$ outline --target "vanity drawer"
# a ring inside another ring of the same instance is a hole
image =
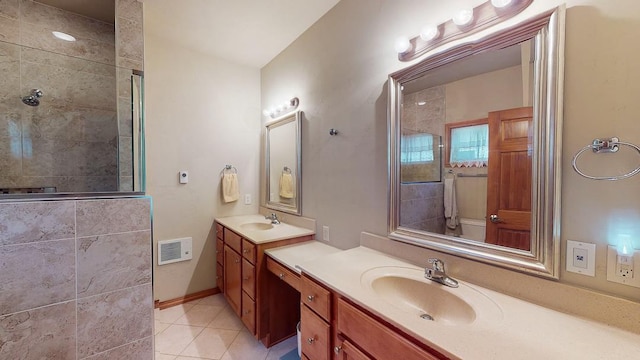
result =
[[[255,312],[256,306],[255,301],[244,292],[242,294],[242,312],[241,319],[252,335],[256,333],[256,328],[255,323],[256,319]]]
[[[397,333],[342,299],[339,299],[337,305],[337,331],[371,354],[375,359],[391,359],[396,358],[398,354],[402,354],[403,360],[437,360],[441,358],[430,354]],[[384,339],[384,341],[379,341],[379,339]]]
[[[216,241],[216,260],[218,264],[223,265],[224,263],[224,243],[222,240],[218,239]]]
[[[242,240],[241,236],[226,228],[224,228],[224,240],[226,244],[238,253],[242,252],[241,248]]]
[[[255,278],[255,266],[250,263],[245,259],[243,259],[242,272],[242,287],[243,291],[247,294],[253,299],[255,299],[255,287],[256,283]]]
[[[216,266],[216,285],[220,290],[223,294],[224,292],[224,270],[223,266],[219,263],[217,263]]]
[[[271,258],[267,257],[267,269],[296,290],[300,291],[300,276],[296,273],[287,268]]]
[[[243,238],[242,243],[242,251],[243,257],[253,264],[257,263],[256,262],[256,245],[253,243]]]
[[[322,286],[318,284],[308,277],[303,275],[301,279],[301,302],[303,303],[313,310],[321,317],[328,321],[330,320],[330,292]]]
[[[215,223],[215,227],[216,235],[217,239],[224,241],[223,226],[218,223]]]
[[[330,326],[306,306],[302,305],[301,308],[301,342],[302,352],[311,360],[327,360],[331,359],[330,354]]]

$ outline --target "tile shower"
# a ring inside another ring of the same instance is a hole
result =
[[[142,3],[135,0],[114,0],[114,22],[105,23],[29,0],[0,1],[0,170],[0,188],[55,187],[57,192],[73,192],[74,198],[20,200],[0,199],[0,359],[114,359],[118,358],[153,359],[153,320],[151,228],[151,199],[144,196],[119,197],[112,192],[109,199],[81,198],[81,192],[140,191],[134,169],[137,165],[133,152],[136,133],[132,103],[141,99],[134,97],[132,74],[143,69]],[[32,94],[33,88],[42,90],[39,106],[24,105],[21,98]],[[54,40],[51,30],[73,33],[78,39],[75,43]]]
[[[0,190],[47,187],[59,192],[133,191],[133,146],[134,138],[132,106],[132,69],[142,70],[142,4],[134,0],[117,0],[115,25],[79,15],[33,1],[20,0],[3,3],[0,7],[0,145]],[[43,91],[37,107],[27,105],[20,100],[35,89]],[[53,38],[51,29],[65,31],[76,35],[77,42],[66,42]]]

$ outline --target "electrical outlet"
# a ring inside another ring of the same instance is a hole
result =
[[[607,253],[607,280],[609,281],[640,288],[640,276],[634,276],[634,269],[640,267],[640,251],[635,250],[633,254],[626,256],[619,256],[615,246],[608,246]]]
[[[323,235],[322,237],[323,241],[329,242],[330,240],[330,236],[329,227],[327,226],[323,226]]]
[[[633,256],[622,256],[618,255],[616,261],[616,276],[624,277],[629,278],[633,278]]]
[[[251,194],[245,194],[244,199],[244,204],[246,205],[250,205],[252,202],[252,198]]]

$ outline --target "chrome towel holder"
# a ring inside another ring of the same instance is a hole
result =
[[[628,178],[640,173],[640,166],[639,166],[627,173],[613,176],[594,176],[588,175],[581,171],[577,166],[577,159],[586,151],[590,149],[596,154],[605,153],[615,153],[619,151],[620,146],[627,146],[635,149],[640,156],[640,146],[631,143],[619,141],[618,137],[611,137],[613,138],[599,139],[594,139],[592,143],[583,148],[574,155],[572,162],[573,169],[580,175],[586,178],[594,180],[608,180],[613,181]]]
[[[234,166],[230,165],[225,165],[225,166],[220,173],[222,175],[231,171],[233,171],[230,173],[234,173],[237,174],[238,172],[236,168]]]

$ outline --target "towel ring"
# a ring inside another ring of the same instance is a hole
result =
[[[292,171],[289,167],[285,166],[283,169],[283,172],[286,173],[291,174],[292,172]]]
[[[603,153],[616,153],[621,145],[630,147],[636,150],[640,156],[640,146],[631,143],[621,142],[616,136],[608,139],[594,139],[592,143],[586,146],[576,153],[572,161],[572,165],[575,171],[580,175],[586,178],[594,180],[606,180],[613,181],[628,178],[640,173],[640,166],[625,174],[612,176],[594,176],[588,175],[577,168],[577,160],[581,154],[590,149],[596,154]]]
[[[225,166],[220,173],[222,175],[228,172],[229,171],[233,170],[232,174],[233,173],[237,174],[238,172],[236,168],[234,166],[230,165],[225,165]]]

